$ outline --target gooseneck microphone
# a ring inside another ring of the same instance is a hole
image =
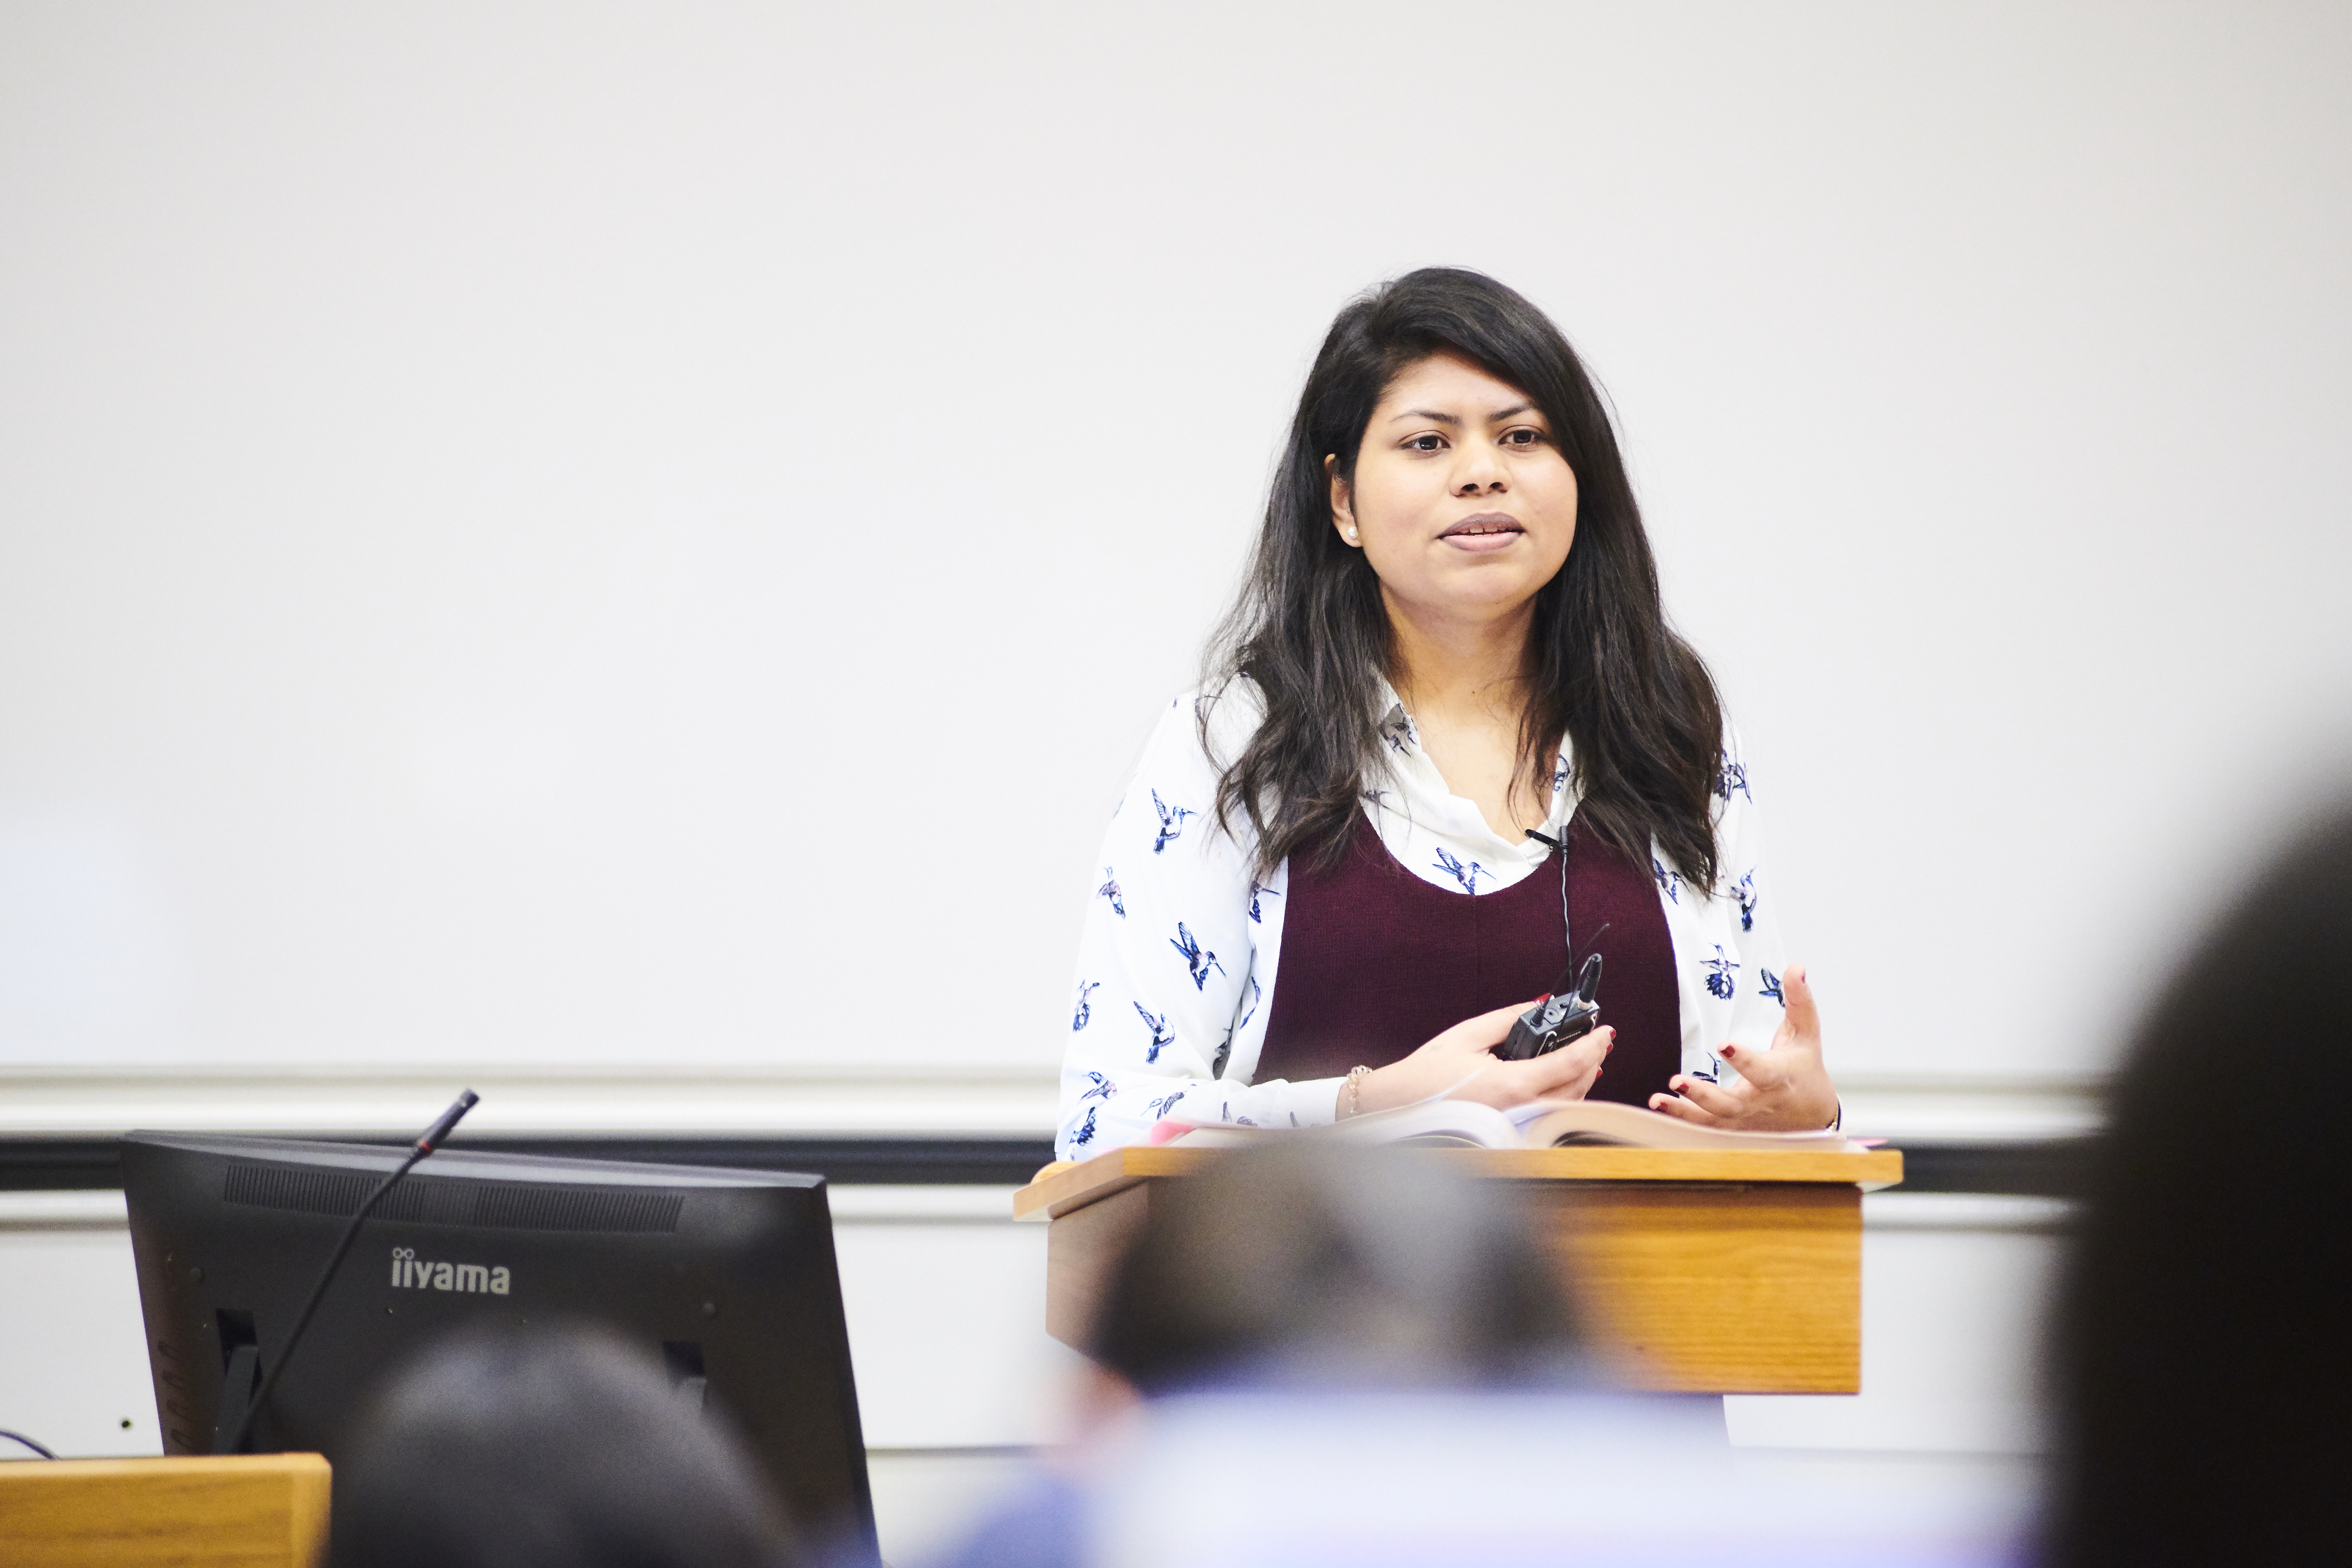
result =
[[[241,1412],[234,1412],[233,1402],[240,1395],[234,1369],[223,1392],[223,1413],[215,1447],[215,1454],[242,1453],[251,1426],[290,1360],[320,1301],[353,1244],[362,1224],[392,1189],[421,1161],[433,1152],[479,1100],[478,1094],[468,1088],[417,1138],[403,1162],[371,1192],[350,1220],[323,1270],[290,1329],[276,1361],[251,1393]]]

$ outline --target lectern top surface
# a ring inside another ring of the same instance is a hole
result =
[[[1770,1182],[1857,1186],[1868,1191],[1901,1183],[1904,1161],[1899,1150],[1660,1150],[1588,1146],[1548,1149],[1431,1149],[1408,1151],[1412,1155],[1446,1162],[1474,1175],[1501,1179],[1541,1181],[1747,1184]],[[1043,1219],[1085,1205],[1142,1180],[1184,1175],[1229,1151],[1164,1146],[1117,1148],[1082,1163],[1048,1166],[1013,1196],[1017,1218]]]

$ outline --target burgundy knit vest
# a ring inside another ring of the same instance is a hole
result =
[[[1344,1075],[1355,1066],[1385,1067],[1465,1017],[1508,1005],[1529,1004],[1556,984],[1567,965],[1558,863],[1551,858],[1509,889],[1474,895],[1448,890],[1417,877],[1392,858],[1370,823],[1358,816],[1343,862],[1328,874],[1291,861],[1276,983],[1265,1044],[1253,1079],[1299,1081]],[[1651,870],[1595,839],[1579,816],[1570,821],[1566,849],[1569,915],[1581,956],[1598,950],[1606,961],[1598,997],[1601,1022],[1617,1030],[1615,1047],[1591,1098],[1643,1105],[1681,1068],[1680,1004],[1670,934]]]

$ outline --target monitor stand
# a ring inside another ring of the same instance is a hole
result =
[[[258,1350],[257,1344],[247,1342],[233,1346],[225,1373],[213,1450],[216,1455],[229,1452],[227,1446],[243,1428],[259,1377]]]

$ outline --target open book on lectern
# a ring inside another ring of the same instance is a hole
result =
[[[1192,1127],[1160,1141],[1182,1147],[1235,1147],[1286,1138],[1307,1137],[1364,1144],[1499,1149],[1601,1146],[1669,1150],[1786,1150],[1859,1152],[1870,1146],[1833,1130],[1796,1132],[1757,1132],[1703,1127],[1664,1113],[1615,1102],[1539,1100],[1506,1111],[1465,1100],[1434,1100],[1360,1116],[1328,1127],[1298,1131],[1221,1125]]]

